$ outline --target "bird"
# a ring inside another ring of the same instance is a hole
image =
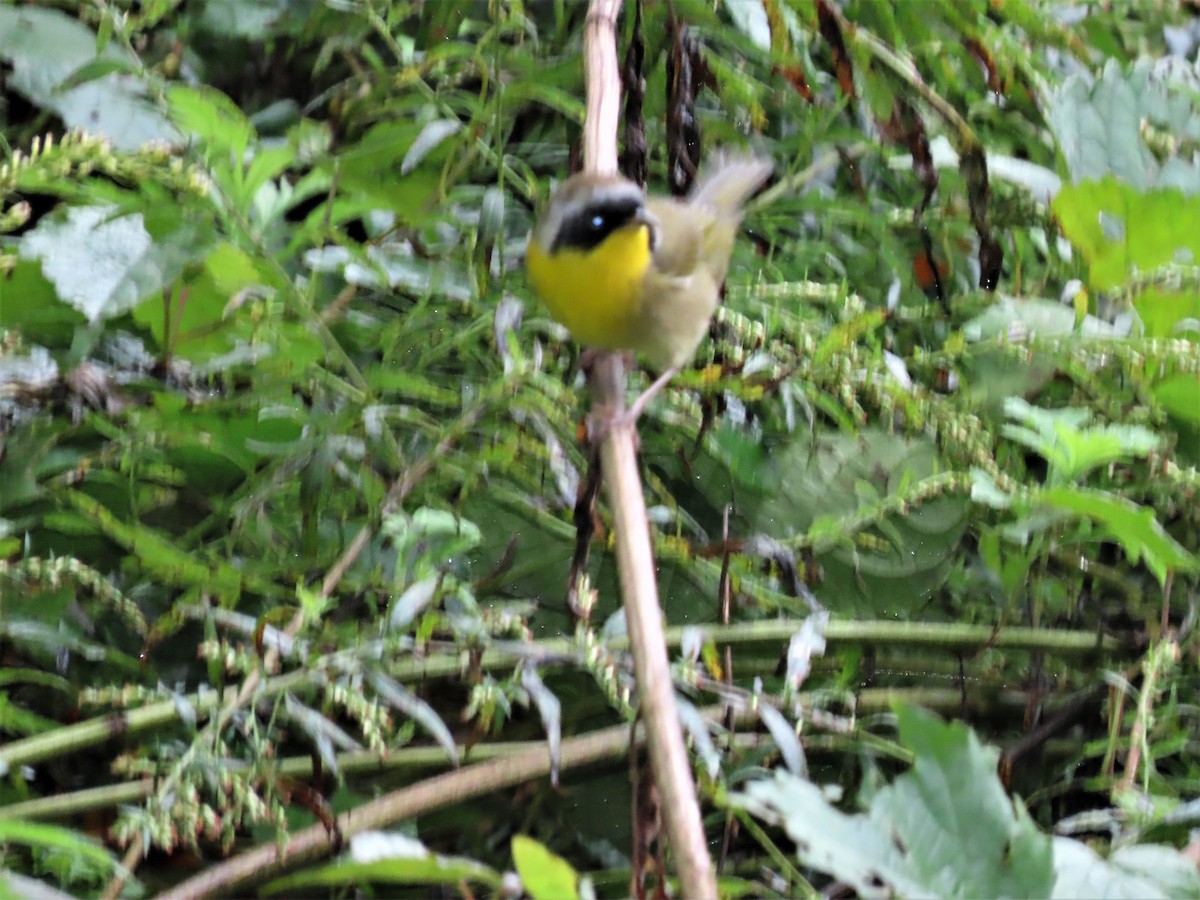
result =
[[[635,422],[651,399],[693,358],[717,306],[746,201],[769,177],[773,164],[757,156],[721,154],[703,171],[683,199],[647,195],[637,184],[621,176],[584,172],[571,176],[553,192],[527,241],[526,266],[530,282],[549,310],[579,344],[596,349],[636,351],[660,376],[631,404],[625,421]]]

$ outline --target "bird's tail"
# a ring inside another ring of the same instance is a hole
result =
[[[689,193],[688,203],[711,206],[721,218],[741,219],[741,207],[746,201],[765,181],[773,169],[771,161],[749,155],[735,155],[722,153],[707,164]]]

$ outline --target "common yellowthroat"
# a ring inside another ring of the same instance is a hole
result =
[[[693,357],[717,304],[745,202],[769,176],[772,164],[758,158],[725,156],[701,175],[686,198],[647,197],[635,183],[620,177],[581,173],[568,178],[553,194],[529,238],[526,258],[530,280],[555,317],[580,344],[603,349],[638,351],[661,375],[629,408],[629,420],[636,419],[650,399]]]

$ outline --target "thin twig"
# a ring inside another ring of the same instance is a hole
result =
[[[360,806],[338,819],[340,835],[347,840],[362,832],[386,827],[402,820],[413,819],[427,812],[547,775],[551,764],[548,746],[542,745],[508,757],[466,767],[428,779]],[[214,895],[233,896],[237,889],[272,876],[283,870],[327,856],[334,850],[334,836],[321,823],[291,834],[283,848],[272,841],[215,866],[159,895],[158,900],[188,900]],[[623,724],[563,742],[560,771],[622,756],[629,746],[629,728]]]
[[[618,173],[618,159],[616,137],[620,104],[620,74],[615,42],[616,24],[623,0],[591,0],[584,33],[584,66],[586,86],[586,112],[583,157],[585,172],[609,175]]]
[[[366,831],[387,827],[399,821],[413,819],[431,811],[548,775],[551,764],[549,748],[540,741],[538,745],[502,758],[454,770],[391,793],[358,807],[338,819],[338,831],[344,840]],[[158,896],[157,900],[187,900],[209,896],[233,896],[236,890],[276,875],[284,869],[322,858],[334,851],[334,838],[324,825],[318,824],[291,835],[283,847],[272,841],[202,872]],[[630,748],[630,728],[626,725],[619,725],[562,742],[560,768],[564,771],[618,758]],[[702,711],[712,721],[718,720],[724,711],[719,706]],[[645,741],[645,728],[639,728],[634,743]],[[684,891],[684,897],[717,897],[715,893],[699,895]]]
[[[638,687],[639,710],[647,729],[650,761],[661,800],[668,838],[674,854],[682,896],[690,898],[716,898],[717,888],[691,767],[679,719],[666,648],[647,514],[637,463],[635,425],[613,421],[601,446],[601,459],[612,515],[620,584]],[[584,57],[587,99],[584,145],[584,171],[609,174],[617,171],[616,130],[619,116],[620,80],[615,39],[620,0],[591,0],[584,36]],[[601,354],[590,375],[594,408],[617,418],[624,409],[625,376],[619,354]]]

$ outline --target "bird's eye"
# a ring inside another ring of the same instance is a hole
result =
[[[603,229],[605,225],[605,217],[601,215],[594,215],[590,221],[590,225],[594,230],[599,231]]]

